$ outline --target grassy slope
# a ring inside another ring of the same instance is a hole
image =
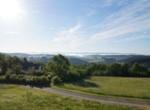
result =
[[[65,97],[47,93],[47,92],[41,90],[37,90],[28,88],[23,88],[19,86],[9,85],[0,85],[0,110],[136,110],[133,108],[129,108],[124,106],[112,105],[101,104],[99,103],[87,101],[79,101],[68,98],[65,98]]]
[[[88,84],[89,82],[92,84],[87,85],[82,83],[70,84],[65,84],[59,87],[62,87],[66,89],[76,90],[84,92],[97,94],[100,95],[106,95],[121,96],[130,97],[145,98],[150,99],[150,78],[131,78],[113,77],[92,77],[91,79],[87,80]]]

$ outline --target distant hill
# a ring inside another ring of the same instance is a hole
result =
[[[73,57],[67,57],[69,60],[71,64],[74,64],[81,65],[89,63],[85,60],[81,58]]]
[[[69,60],[72,64],[76,64],[80,65],[90,63],[102,63],[106,64],[117,63],[117,62],[122,63],[141,63],[146,65],[150,65],[150,56],[142,55],[134,55],[126,54],[128,55],[118,54],[101,54],[97,53],[93,54],[81,54],[83,53],[79,54],[80,53],[76,54],[65,54],[65,55]],[[55,55],[53,54],[34,54],[18,53],[9,53],[9,55],[14,56],[16,56],[20,58],[26,58],[30,61],[46,63]]]
[[[149,67],[150,67],[150,56],[148,56],[136,55],[137,56],[132,56],[125,60],[121,60],[121,62],[130,63],[136,63],[143,64]]]
[[[89,62],[93,62],[92,63],[94,62],[105,63],[113,63],[118,62],[122,60],[125,60],[131,57],[131,55],[87,55],[89,56],[85,56],[84,59]]]
[[[48,61],[52,59],[54,55],[52,54],[31,54],[17,53],[9,53],[10,56],[16,56],[20,58],[28,58],[26,59],[30,61],[37,62],[48,63]],[[89,63],[88,62],[84,60],[74,56],[66,56],[72,64],[76,64],[81,65]]]

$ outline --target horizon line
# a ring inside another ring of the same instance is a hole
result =
[[[84,55],[88,54],[86,55],[91,54],[95,54],[108,55],[150,55],[150,54],[146,54],[136,53],[131,53],[125,52],[127,53],[123,52],[1,52],[0,50],[0,53],[9,54],[61,54],[65,55],[66,54],[67,55],[68,54],[72,55],[70,54],[74,55],[77,54],[75,55],[80,54],[86,54]]]

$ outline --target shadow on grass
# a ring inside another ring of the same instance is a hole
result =
[[[92,82],[87,81],[83,80],[81,81],[75,82],[71,83],[71,84],[83,87],[98,87],[98,85]]]

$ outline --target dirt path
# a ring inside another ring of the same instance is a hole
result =
[[[58,94],[65,96],[75,98],[73,99],[83,100],[87,100],[94,101],[102,103],[113,104],[124,105],[133,107],[144,108],[149,108],[145,110],[150,110],[150,100],[146,99],[142,99],[128,98],[120,97],[104,96],[98,96],[90,94],[79,93],[70,91],[69,90],[65,90],[60,88],[44,88],[41,90],[49,91],[47,92]]]

